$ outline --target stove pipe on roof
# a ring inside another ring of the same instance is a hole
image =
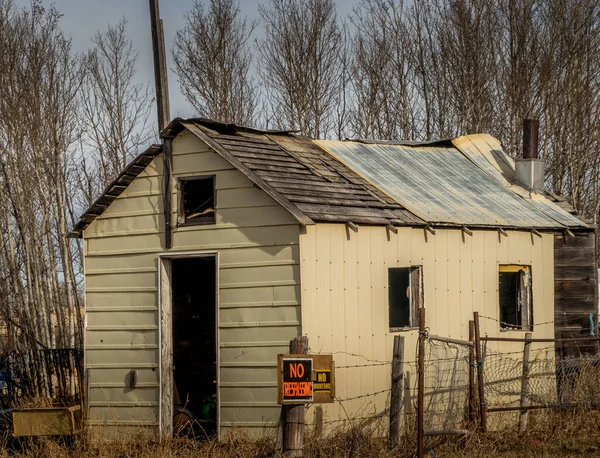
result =
[[[531,191],[542,191],[544,188],[544,165],[543,160],[539,159],[538,147],[539,129],[539,120],[535,119],[523,119],[523,158],[516,158],[515,165],[516,178],[520,185]]]
[[[523,159],[538,159],[538,149],[539,127],[539,120],[535,119],[523,119]]]

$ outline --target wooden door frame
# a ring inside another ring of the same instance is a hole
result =
[[[175,259],[190,258],[214,258],[215,262],[215,334],[216,356],[216,417],[217,437],[220,437],[220,356],[219,333],[219,251],[194,251],[193,252],[167,253],[159,254],[157,260],[158,266],[158,297],[159,319],[158,329],[159,353],[159,428],[161,437],[167,438],[172,436],[173,402],[173,353],[172,330],[172,266],[171,261]]]

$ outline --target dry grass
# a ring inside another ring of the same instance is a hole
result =
[[[521,435],[512,430],[473,435],[467,438],[439,437],[432,438],[431,448],[438,458],[474,458],[496,456],[506,458],[527,458],[600,456],[600,412],[587,410],[583,411],[572,410],[567,412],[539,411],[531,414],[529,432]],[[270,438],[254,439],[240,429],[223,442],[211,441],[200,442],[186,439],[178,439],[161,442],[139,438],[102,443],[79,440],[68,446],[53,440],[38,440],[18,445],[13,444],[12,450],[6,448],[0,451],[0,458],[35,458],[39,457],[56,458],[217,458],[273,458],[282,456],[275,449],[275,442]],[[369,426],[341,429],[322,439],[310,434],[306,435],[304,457],[309,458],[393,458],[415,456],[415,439],[411,438],[394,450],[388,449],[386,440],[377,437]],[[430,451],[426,449],[426,456],[433,457]]]

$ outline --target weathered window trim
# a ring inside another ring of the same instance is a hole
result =
[[[409,318],[410,322],[408,326],[400,327],[389,327],[389,332],[403,332],[418,329],[418,324],[419,320],[418,316],[419,310],[423,305],[423,266],[409,266],[407,267],[392,267],[388,269],[388,324],[391,304],[389,277],[390,271],[394,269],[410,269],[410,290],[411,292],[409,300],[410,313]]]
[[[212,225],[216,224],[217,199],[216,184],[216,175],[195,175],[193,176],[178,177],[177,182],[177,192],[178,200],[177,223],[178,227],[208,225]],[[186,220],[184,204],[184,183],[187,182],[199,180],[206,180],[208,179],[212,179],[213,193],[213,205],[214,211],[212,215],[208,217],[202,217]]]
[[[533,329],[533,303],[532,270],[531,265],[503,264],[499,264],[498,269],[498,285],[497,306],[499,326],[501,332],[515,331],[522,332],[531,332]],[[502,321],[502,309],[500,289],[500,275],[503,273],[511,273],[520,273],[519,280],[519,289],[516,293],[517,295],[516,300],[517,306],[520,311],[521,324],[509,324]]]

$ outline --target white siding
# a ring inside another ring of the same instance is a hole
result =
[[[389,394],[394,333],[389,330],[388,299],[388,268],[422,265],[426,326],[432,334],[468,340],[468,322],[473,319],[473,312],[477,311],[484,317],[499,319],[498,290],[498,264],[523,264],[532,266],[533,294],[534,337],[554,338],[553,323],[534,325],[553,321],[554,299],[553,264],[553,234],[545,234],[540,238],[527,232],[508,231],[508,238],[499,235],[497,231],[473,231],[473,236],[463,235],[460,230],[436,229],[436,236],[416,228],[398,228],[398,234],[390,233],[383,227],[359,226],[358,232],[348,231],[344,225],[319,224],[308,227],[300,237],[302,289],[302,332],[309,337],[309,344],[313,352],[333,353],[336,367],[336,397],[343,400],[379,392],[383,393],[344,402],[344,409],[337,403],[323,405],[325,421],[383,413],[389,404]],[[405,336],[405,370],[414,369],[417,330],[400,332]],[[498,336],[523,336],[523,332],[500,330],[498,321],[481,318],[481,335]],[[487,348],[522,352],[522,343],[490,344]],[[415,373],[411,379],[416,384],[417,378]]]
[[[191,134],[184,132],[173,141],[173,247],[169,252],[218,251],[220,256],[219,289],[219,314],[221,426],[263,426],[264,422],[276,423],[280,409],[276,403],[276,354],[287,351],[288,341],[300,333],[300,316],[299,227],[295,219],[233,167]],[[109,208],[85,230],[86,338],[86,367],[89,371],[89,424],[94,425],[116,425],[124,430],[158,426],[159,374],[157,257],[165,253],[164,242],[162,156],[158,156],[147,168]],[[215,174],[217,195],[216,225],[176,228],[177,194],[174,187],[177,177],[196,175]],[[138,370],[138,387],[132,389],[127,386],[127,375],[132,368]]]

